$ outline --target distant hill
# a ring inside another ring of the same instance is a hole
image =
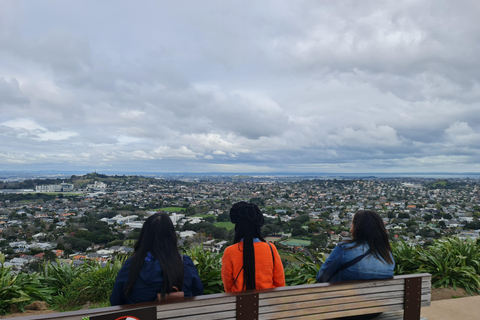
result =
[[[156,184],[160,181],[158,179],[145,177],[134,175],[115,175],[111,176],[94,172],[79,176],[73,174],[70,178],[44,179],[34,179],[21,181],[7,182],[0,182],[0,189],[35,189],[36,186],[41,185],[47,185],[65,183],[72,183],[77,188],[84,188],[89,184],[93,184],[96,180],[108,184],[115,182],[120,183],[130,183],[139,181],[142,182],[147,182],[152,184]]]

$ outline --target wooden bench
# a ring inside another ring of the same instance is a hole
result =
[[[207,320],[216,319],[235,319],[244,320],[267,319],[332,319],[341,317],[383,312],[379,320],[401,319],[410,320],[420,319],[421,306],[430,306],[431,294],[431,274],[413,274],[398,276],[384,280],[367,280],[294,286],[271,289],[249,291],[238,293],[227,293],[207,295],[177,300],[111,307],[16,318],[11,318],[17,320],[41,320],[45,319],[60,320],[80,320],[84,317],[89,316],[91,320],[115,320],[127,315],[133,316],[141,320],[168,319]]]

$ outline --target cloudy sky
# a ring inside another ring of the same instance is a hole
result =
[[[439,0],[286,1],[282,0],[202,1],[38,0],[0,0],[0,170],[62,170],[164,172],[296,173],[429,172],[480,172],[480,2],[476,0],[443,1]]]

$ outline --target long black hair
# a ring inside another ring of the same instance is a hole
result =
[[[182,290],[184,273],[182,258],[177,247],[177,239],[174,227],[172,222],[168,215],[164,213],[156,213],[148,218],[143,225],[139,238],[135,244],[134,249],[134,253],[131,259],[129,271],[129,278],[124,290],[125,297],[128,297],[134,287],[139,274],[148,252],[152,254],[156,260],[160,263],[163,274],[163,284],[161,290],[161,294],[162,298],[168,293],[172,291],[173,286],[177,287],[180,292]]]
[[[356,212],[352,221],[352,240],[346,241],[352,243],[356,243],[352,248],[359,246],[363,244],[367,243],[370,249],[375,256],[380,259],[380,257],[389,264],[394,264],[393,260],[391,256],[392,251],[389,240],[387,231],[386,230],[383,221],[377,212],[370,210],[361,210]]]
[[[235,224],[235,232],[234,243],[238,243],[243,240],[243,265],[244,285],[247,291],[248,290],[256,289],[255,274],[255,260],[253,239],[257,238],[261,241],[265,242],[265,239],[261,235],[260,229],[264,222],[264,218],[262,213],[259,208],[255,204],[242,201],[233,205],[230,211],[230,221]]]

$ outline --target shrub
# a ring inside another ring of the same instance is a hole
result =
[[[192,260],[198,271],[201,280],[204,287],[204,294],[220,293],[224,292],[223,282],[221,278],[221,255],[212,252],[207,250],[203,250],[203,246],[195,246],[186,250],[185,250],[184,254],[190,256]]]
[[[12,273],[11,267],[6,267],[3,265],[4,261],[4,256],[0,254],[0,261],[1,265],[0,270],[0,314],[4,314],[9,310],[11,305],[15,305],[20,310],[24,311],[24,306],[36,300],[46,301],[51,299],[52,290],[49,288],[42,285],[41,277],[36,273],[29,274],[25,273],[20,273],[16,274]]]
[[[316,274],[321,267],[313,261],[310,257],[302,253],[294,254],[287,254],[299,262],[288,262],[284,269],[286,285],[289,286],[305,284],[310,284],[315,283],[316,279]]]
[[[421,248],[417,245],[407,244],[404,240],[392,243],[392,250],[395,262],[394,274],[398,275],[403,274],[407,274],[418,273],[418,269],[421,263],[418,259],[420,254]]]
[[[79,276],[72,281],[62,289],[60,294],[54,298],[53,304],[55,308],[61,311],[64,311],[77,309],[83,306],[88,302],[97,303],[104,303],[108,302],[111,293],[114,285],[117,274],[122,265],[122,261],[118,260],[114,262],[109,262],[104,266],[96,262],[84,263],[89,267],[79,268],[85,270]]]
[[[444,287],[453,286],[454,289],[461,287],[470,293],[475,292],[479,292],[480,284],[480,277],[478,273],[479,269],[479,259],[480,257],[479,248],[473,240],[468,240],[464,241],[457,238],[445,238],[435,240],[433,244],[426,250],[421,250],[418,259],[420,261],[419,272],[427,272],[432,274],[432,287]]]

